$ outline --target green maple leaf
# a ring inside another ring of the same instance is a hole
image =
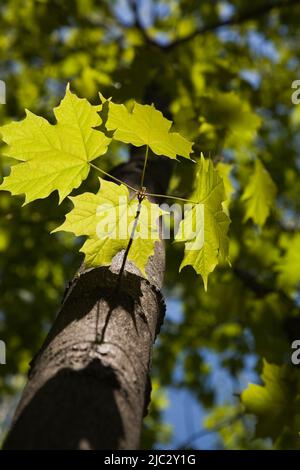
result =
[[[266,220],[269,215],[274,202],[277,190],[276,186],[271,177],[259,159],[255,160],[255,169],[254,173],[251,177],[249,183],[246,187],[242,196],[241,200],[244,201],[246,206],[245,221],[251,218],[257,225],[262,226],[264,225]]]
[[[88,236],[80,251],[84,253],[86,266],[93,267],[110,265],[114,256],[122,250],[127,249],[139,204],[136,198],[132,199],[126,186],[113,183],[100,178],[100,188],[97,194],[87,193],[74,197],[70,197],[74,205],[73,210],[67,214],[65,222],[54,231],[68,231],[73,233],[77,236]],[[128,260],[133,262],[145,277],[145,268],[149,257],[154,254],[154,243],[159,240],[158,217],[164,213],[158,206],[144,199],[141,204],[135,232],[135,236],[128,254]]]
[[[230,176],[231,172],[233,168],[233,165],[221,162],[219,162],[216,166],[217,170],[221,177],[222,177],[224,186],[226,199],[222,204],[224,210],[228,215],[229,213],[229,208],[231,201],[233,193],[234,195],[235,190],[232,183]]]
[[[108,101],[108,116],[105,126],[110,131],[114,131],[113,138],[124,143],[129,143],[138,147],[145,145],[149,147],[156,155],[163,155],[175,159],[177,155],[187,158],[189,158],[193,144],[183,137],[178,133],[169,132],[173,122],[165,118],[162,113],[155,108],[154,105],[144,105],[134,102],[132,112],[129,112],[125,106]],[[104,97],[100,95],[102,103],[107,102]]]
[[[175,238],[178,241],[186,241],[185,248],[185,255],[180,267],[180,271],[185,265],[190,265],[194,268],[196,272],[202,276],[205,288],[207,290],[208,275],[213,271],[219,262],[228,260],[228,242],[227,233],[230,221],[223,209],[222,203],[226,200],[224,185],[221,177],[216,169],[215,169],[211,160],[206,160],[205,160],[202,154],[198,164],[199,168],[196,177],[196,187],[190,199],[195,202],[188,211],[180,225]]]
[[[291,426],[293,418],[294,418],[298,408],[295,404],[296,397],[299,392],[295,389],[299,383],[299,379],[296,375],[298,371],[294,372],[286,366],[278,366],[274,364],[270,364],[264,360],[262,377],[263,385],[251,384],[242,392],[241,397],[242,403],[244,404],[246,413],[254,414],[257,418],[256,433],[257,437],[273,437],[275,438],[283,432],[285,425]],[[294,393],[291,393],[291,384],[294,388]]]
[[[13,195],[25,193],[25,203],[41,198],[46,198],[53,190],[58,190],[60,202],[87,177],[90,167],[88,163],[106,152],[110,139],[94,128],[100,125],[102,121],[97,112],[98,108],[93,106],[85,99],[80,99],[67,88],[66,95],[58,107],[53,110],[58,124],[52,125],[45,119],[26,110],[26,117],[23,121],[11,123],[0,128],[3,139],[8,145],[2,153],[23,162],[12,167],[10,175],[4,179],[0,189],[10,191]]]

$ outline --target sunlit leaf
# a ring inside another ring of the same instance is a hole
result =
[[[268,172],[258,158],[255,162],[255,169],[253,174],[250,178],[249,182],[245,189],[241,199],[245,202],[246,211],[245,216],[245,221],[251,218],[257,225],[262,226],[264,225],[273,207],[276,194],[277,191],[276,186]]]
[[[85,265],[93,267],[110,265],[114,256],[122,250],[127,248],[135,221],[139,204],[137,199],[130,197],[127,187],[100,179],[100,188],[97,194],[86,193],[70,198],[74,205],[73,210],[67,214],[65,222],[54,231],[69,231],[78,236],[88,236],[81,250],[85,255]],[[128,260],[133,262],[138,267],[142,274],[146,276],[145,267],[150,256],[154,254],[154,243],[159,240],[158,219],[162,212],[158,206],[145,199],[141,203],[139,216],[134,234],[134,238],[128,254]]]
[[[295,415],[296,409],[293,410],[293,403],[296,398],[297,391],[296,389],[294,395],[290,387],[291,383],[297,384],[293,372],[285,366],[280,366],[264,361],[263,370],[261,377],[264,385],[251,384],[242,392],[241,399],[245,407],[247,413],[253,414],[257,417],[256,434],[259,437],[276,437],[283,432],[286,424],[290,422]]]
[[[189,158],[192,148],[193,143],[184,138],[178,133],[170,132],[172,122],[165,118],[162,113],[155,108],[154,105],[142,105],[135,102],[132,110],[130,113],[125,106],[121,104],[116,104],[110,101],[109,102],[108,118],[106,124],[106,129],[114,131],[114,139],[127,143],[130,143],[138,147],[146,145],[157,155],[163,155],[175,159],[177,155],[187,158]]]
[[[101,119],[98,114],[96,107],[92,106],[86,99],[81,99],[71,92],[68,86],[64,99],[59,106],[53,110],[58,124],[52,125],[45,119],[34,114],[27,110],[26,117],[23,121],[10,123],[0,128],[3,139],[9,146],[2,153],[23,162],[12,167],[10,175],[4,179],[0,189],[10,191],[13,195],[25,193],[25,204],[34,200],[46,197],[55,190],[58,190],[60,202],[87,177],[90,169],[89,162],[106,152],[110,140],[102,132],[93,129],[101,124]]]
[[[185,255],[180,267],[180,271],[185,266],[190,265],[194,268],[196,272],[202,276],[205,288],[207,289],[208,276],[215,268],[219,262],[228,260],[228,242],[227,233],[230,221],[223,209],[222,204],[226,199],[224,185],[222,179],[210,160],[205,160],[202,155],[198,165],[199,166],[196,178],[195,189],[191,196],[191,200],[196,202],[188,212],[180,225],[176,238],[177,241],[186,241],[185,248]]]

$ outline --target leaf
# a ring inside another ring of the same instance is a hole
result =
[[[178,133],[170,132],[172,122],[165,118],[162,113],[155,108],[154,105],[144,105],[134,102],[132,112],[129,112],[125,106],[108,101],[108,115],[106,123],[107,130],[114,131],[113,139],[139,147],[145,145],[149,146],[153,153],[175,159],[177,154],[178,155],[189,159],[193,144],[183,137]],[[100,95],[102,103],[106,100]]]
[[[251,177],[249,182],[244,191],[241,200],[244,201],[246,206],[245,221],[251,218],[258,226],[263,226],[269,215],[275,199],[277,190],[276,186],[271,177],[259,159],[255,160],[255,169],[254,173]]]
[[[207,290],[208,275],[213,271],[219,262],[228,260],[228,241],[227,234],[230,220],[224,211],[221,203],[226,200],[224,185],[222,179],[213,165],[212,160],[205,160],[201,154],[201,158],[198,164],[199,168],[196,177],[196,187],[191,197],[192,201],[196,202],[188,211],[180,225],[175,238],[178,241],[186,241],[185,248],[185,255],[180,267],[180,271],[185,265],[191,265],[197,273],[201,275],[203,279],[205,290]]]
[[[227,147],[235,149],[242,148],[246,148],[253,141],[257,134],[257,131],[261,124],[262,120],[251,108],[250,104],[234,92],[220,92],[215,90],[202,98],[203,101],[202,112],[207,121],[218,129],[222,134]]]
[[[277,437],[283,430],[285,424],[289,419],[290,412],[289,411],[293,398],[290,394],[287,378],[288,374],[287,370],[285,366],[278,366],[274,364],[270,364],[264,360],[262,378],[264,385],[251,384],[242,392],[241,397],[242,403],[244,404],[246,413],[250,413],[257,416],[257,420],[256,433],[258,437]]]
[[[218,162],[216,168],[221,177],[222,177],[224,186],[226,199],[222,204],[223,208],[227,215],[229,214],[229,208],[232,196],[234,194],[235,190],[231,181],[230,176],[233,166],[233,165],[221,162]]]
[[[12,167],[10,175],[4,179],[0,189],[10,191],[13,195],[25,193],[25,204],[34,200],[46,197],[55,190],[58,190],[60,202],[87,177],[90,168],[88,163],[106,152],[110,139],[94,128],[100,125],[102,121],[97,112],[97,108],[93,106],[85,99],[81,99],[71,92],[68,85],[64,99],[59,106],[53,110],[58,124],[52,125],[46,120],[26,110],[26,117],[23,121],[11,123],[0,128],[3,139],[9,146],[2,153],[23,162]]]
[[[97,194],[85,193],[75,197],[70,197],[74,205],[74,209],[67,214],[65,222],[53,232],[66,231],[71,232],[78,236],[88,236],[80,251],[85,254],[85,262],[87,266],[92,267],[110,265],[114,256],[122,250],[127,248],[130,238],[138,207],[138,199],[132,199],[126,186],[113,183],[100,178],[100,188]],[[145,269],[149,257],[154,254],[154,243],[159,240],[158,219],[163,213],[158,205],[150,203],[146,198],[142,202],[134,237],[128,256],[128,260],[134,263],[144,276],[146,276]]]
[[[275,270],[279,273],[278,278],[278,282],[279,286],[288,290],[294,290],[300,283],[300,234],[296,233],[293,237],[282,237],[281,241],[281,245],[285,248],[285,252],[279,260],[277,264]]]

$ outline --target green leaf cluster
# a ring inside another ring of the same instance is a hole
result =
[[[90,171],[90,162],[106,153],[112,139],[139,147],[146,146],[144,172],[146,168],[149,148],[155,155],[163,155],[174,159],[178,155],[189,159],[193,144],[177,133],[169,132],[172,124],[153,106],[135,103],[131,112],[124,106],[104,99],[100,93],[101,105],[93,106],[85,99],[81,99],[71,92],[68,84],[64,99],[54,112],[57,122],[54,126],[44,119],[28,111],[23,121],[10,123],[0,128],[6,147],[4,154],[23,162],[12,167],[10,175],[4,179],[0,189],[9,191],[13,194],[25,193],[25,203],[46,197],[57,189],[60,202],[75,189],[79,187]],[[81,250],[85,255],[86,267],[106,266],[111,264],[114,257],[123,250],[129,260],[146,276],[146,267],[149,257],[154,254],[155,242],[159,240],[159,217],[163,214],[158,205],[150,203],[147,198],[140,199],[139,190],[132,198],[125,183],[120,185],[100,179],[100,189],[97,194],[87,193],[71,198],[74,208],[68,215],[64,224],[56,230],[70,231],[76,235],[88,237]],[[211,161],[201,155],[195,181],[195,188],[191,196],[192,207],[180,224],[176,240],[185,241],[185,255],[180,268],[190,264],[202,276],[206,290],[209,275],[219,263],[228,259],[228,244],[227,233],[230,221],[222,206],[226,198],[223,180]],[[105,124],[105,133],[97,129],[103,122],[99,113],[106,105],[108,109]],[[195,234],[190,233],[197,222]],[[106,136],[112,130],[112,138]],[[144,177],[143,172],[141,190]]]

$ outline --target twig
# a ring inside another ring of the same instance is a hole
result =
[[[128,255],[133,242],[135,232],[138,222],[139,216],[140,216],[142,200],[139,200],[137,210],[135,216],[134,222],[131,233],[129,241],[124,254],[121,267],[118,276],[115,289],[114,290],[116,293],[119,289],[121,280],[125,267]]]
[[[124,181],[121,180],[117,178],[93,164],[89,163],[90,166],[101,173],[114,180],[120,184],[127,186],[129,189],[133,191],[138,195],[138,194],[140,190],[131,186]],[[188,202],[192,204],[197,204],[197,202],[192,200],[187,199],[175,196],[168,195],[164,194],[160,194],[152,193],[145,192],[144,195],[146,196],[160,198],[168,199],[172,199],[184,202]],[[145,157],[143,172],[141,180],[141,189],[142,187],[144,182],[146,166],[147,165],[148,153],[148,145]]]

